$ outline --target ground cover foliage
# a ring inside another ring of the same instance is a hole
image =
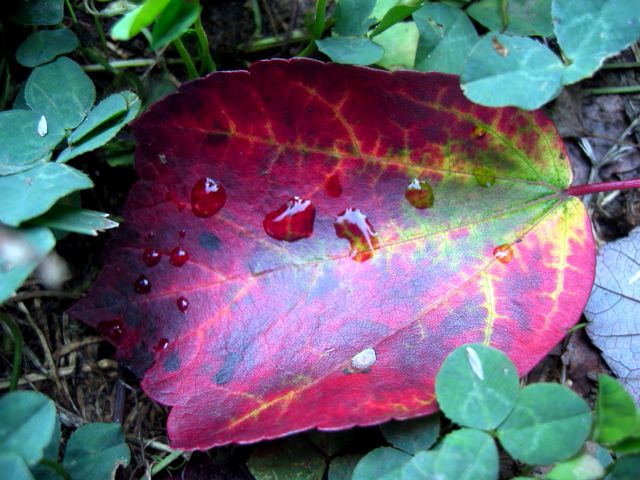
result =
[[[400,1],[388,0],[205,2],[150,0],[140,3],[33,0],[2,6],[2,110],[0,114],[0,224],[0,287],[4,394],[0,399],[0,464],[16,478],[89,478],[220,475],[224,478],[544,478],[557,479],[636,478],[638,470],[637,351],[637,247],[634,234],[602,248],[597,260],[596,285],[584,312],[590,323],[576,325],[589,293],[596,257],[589,218],[598,244],[626,235],[640,221],[637,191],[570,188],[577,184],[638,178],[637,40],[640,18],[629,1]],[[348,430],[335,433],[313,431],[249,447],[228,446],[193,455],[185,450],[278,437],[314,427]],[[247,69],[252,73],[214,74],[152,108],[154,103],[184,82],[221,70]],[[568,150],[543,113],[474,106],[536,108],[559,96],[548,110]],[[308,60],[252,62],[296,55],[344,64],[377,66],[375,71]],[[146,398],[128,367],[141,377],[143,391],[172,410],[166,433],[164,408]],[[588,342],[585,329],[629,394],[610,377],[600,355]],[[442,413],[365,428],[347,429],[434,412],[438,404]],[[71,313],[97,328],[97,333],[64,313],[81,296]],[[632,45],[590,81],[605,59]],[[121,225],[103,255],[104,233]],[[133,186],[133,148],[137,141],[136,175],[144,181]],[[383,72],[400,68],[456,75]],[[239,290],[232,286],[241,278],[254,279]],[[428,350],[417,348],[426,337],[432,341]],[[147,110],[132,131],[125,127]]]

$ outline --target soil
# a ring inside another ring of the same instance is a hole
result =
[[[93,282],[99,270],[111,232],[94,237],[71,235],[59,241],[57,252],[66,262],[72,278],[58,290],[46,290],[34,280],[29,280],[16,296],[5,303],[1,310],[18,321],[25,341],[21,386],[46,393],[57,403],[63,427],[63,437],[67,438],[71,430],[87,422],[113,421],[122,422],[132,454],[131,466],[119,473],[119,478],[141,478],[146,470],[163,455],[168,443],[165,428],[167,410],[146,398],[140,389],[138,380],[113,360],[114,349],[100,338],[94,330],[70,319],[65,312]],[[640,177],[640,131],[623,134],[633,122],[640,123],[640,95],[591,95],[588,89],[610,85],[639,84],[640,70],[604,70],[591,80],[565,90],[558,99],[546,108],[566,142],[574,170],[576,184],[598,181]],[[202,2],[205,8],[204,23],[216,62],[221,69],[244,68],[251,60],[276,56],[289,57],[300,48],[300,44],[288,44],[254,54],[243,53],[257,36],[250,0],[212,0]],[[608,370],[599,353],[591,344],[583,329],[578,329],[567,337],[525,378],[523,382],[551,381],[565,383],[593,405],[597,374]],[[159,478],[218,479],[251,479],[246,463],[253,446],[224,448],[185,456],[161,474]],[[109,167],[102,153],[87,155],[76,165],[94,178],[97,187],[81,195],[84,206],[118,215],[135,176],[129,167]],[[640,223],[640,190],[632,190],[586,199],[598,241],[607,242],[623,236]],[[303,27],[304,15],[312,9],[313,1],[257,0],[262,18],[261,36],[290,36],[292,31]],[[132,72],[149,82],[159,79],[173,83],[187,79],[179,67],[169,69],[163,64],[149,71],[142,69]],[[78,34],[89,43],[98,41],[92,18],[79,10]],[[0,352],[0,391],[6,391],[12,360],[9,349],[3,348]],[[376,427],[357,430],[358,445],[373,446],[384,443]],[[131,58],[148,55],[141,40],[127,43],[126,51],[113,49],[112,55]],[[111,88],[112,77],[106,74],[91,75],[100,92]],[[503,457],[502,471],[506,478],[517,473],[518,465]],[[628,49],[617,61],[638,61],[638,51]],[[91,62],[79,54],[77,60],[85,64]]]

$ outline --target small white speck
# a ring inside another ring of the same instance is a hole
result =
[[[44,115],[42,115],[38,123],[37,130],[38,135],[42,137],[43,137],[47,135],[48,129],[47,121]]]
[[[355,355],[351,360],[351,364],[353,369],[357,371],[361,371],[365,370],[369,368],[375,364],[377,360],[375,350],[372,348],[367,348]]]
[[[628,281],[628,285],[631,285],[640,279],[640,270],[638,270]]]
[[[158,157],[159,162],[163,165],[165,165],[167,162],[167,158],[165,154],[159,154]]]
[[[472,371],[480,380],[484,381],[484,375],[481,361],[476,351],[469,347],[466,348],[467,358],[468,362]]]

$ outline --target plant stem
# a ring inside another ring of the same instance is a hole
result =
[[[179,54],[187,70],[188,75],[189,79],[197,79],[198,75],[196,68],[192,59],[185,47],[183,42],[182,42],[181,38],[177,38],[172,42]]]
[[[0,319],[10,330],[13,338],[14,348],[14,358],[10,380],[10,391],[15,391],[17,387],[21,369],[23,339],[19,328],[13,320],[7,315],[3,314],[0,315]]]
[[[308,45],[300,52],[296,55],[302,57],[307,56],[311,54],[315,51],[316,46],[315,41],[321,37],[324,30],[325,25],[326,9],[326,0],[317,0],[316,9],[314,28],[312,34],[312,38]]]
[[[199,44],[201,52],[201,66],[205,73],[208,73],[216,71],[216,65],[211,55],[210,51],[208,38],[204,29],[201,22],[201,18],[199,15],[195,22],[195,32],[198,39]]]
[[[240,48],[241,51],[245,53],[253,53],[274,48],[281,47],[287,44],[308,41],[310,38],[309,34],[301,30],[294,30],[287,39],[284,35],[266,37],[255,40]]]
[[[640,93],[640,85],[633,85],[631,86],[615,86],[585,89],[585,92],[589,94],[593,94],[597,95],[602,94],[627,94]]]
[[[54,460],[46,458],[43,458],[40,462],[40,464],[44,465],[50,468],[55,471],[57,475],[65,480],[72,480],[68,473],[60,463]]]
[[[618,190],[637,188],[640,188],[640,178],[636,179],[604,182],[580,185],[570,187],[564,191],[565,194],[574,196],[578,196],[609,191]]]
[[[66,5],[71,17],[74,24],[77,24],[77,18],[74,11],[73,7],[71,4],[70,0],[65,0]]]
[[[254,34],[255,37],[259,37],[262,32],[262,17],[259,5],[257,0],[251,0],[251,4],[253,13],[255,27]]]
[[[154,465],[151,470],[151,474],[152,476],[157,474],[164,469],[183,454],[183,452],[179,450],[174,450],[166,456],[162,458],[162,460]]]
[[[107,68],[102,64],[93,64],[85,65],[82,67],[85,72],[97,72],[106,70],[119,69],[133,68],[148,67],[158,62],[156,59],[130,59],[128,60],[116,60],[108,63],[109,68]],[[174,58],[166,59],[163,60],[168,64],[176,64],[183,63],[181,59]]]

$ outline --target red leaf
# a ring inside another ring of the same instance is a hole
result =
[[[231,442],[253,442],[311,428],[338,429],[424,415],[437,409],[433,394],[434,377],[445,356],[458,345],[480,341],[506,351],[524,375],[556,344],[579,317],[592,285],[595,249],[583,203],[562,193],[571,182],[571,170],[555,127],[539,112],[484,108],[466,101],[454,76],[408,72],[393,73],[306,60],[274,60],[253,64],[248,72],[221,72],[183,86],[180,92],[155,105],[134,126],[139,143],[135,165],[141,180],[134,185],[124,211],[126,221],[113,245],[111,256],[88,297],[72,308],[73,315],[94,326],[103,325],[117,344],[119,358],[144,377],[142,384],[149,397],[173,407],[167,427],[173,447],[185,449],[206,448]]]

